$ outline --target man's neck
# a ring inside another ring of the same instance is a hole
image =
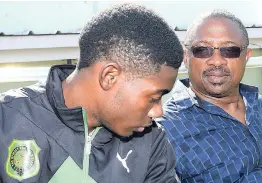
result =
[[[197,90],[192,87],[191,86],[192,91],[200,98],[204,100],[214,104],[217,105],[221,106],[225,106],[225,107],[229,105],[236,104],[238,103],[240,98],[241,98],[241,96],[239,92],[235,92],[234,94],[226,95],[228,96],[219,97],[213,96],[206,94],[203,93]]]
[[[204,94],[198,91],[191,86],[192,91],[200,98],[217,106],[221,108],[226,112],[237,119],[242,123],[245,124],[246,122],[245,120],[245,116],[246,110],[244,101],[239,91],[234,91],[236,92],[232,93],[229,95],[221,97],[217,97]]]
[[[83,95],[81,92],[81,84],[78,83],[78,81],[73,81],[77,79],[76,78],[69,76],[67,79],[62,82],[63,95],[64,97],[65,105],[69,108],[81,107],[85,109],[87,116],[88,131],[89,133],[95,129],[96,127],[101,126],[97,119],[94,111],[92,110],[96,108],[97,107],[93,107],[91,101],[88,102],[83,102],[83,100],[87,100],[89,99],[84,99],[81,97],[86,95],[86,93],[93,93],[91,92],[85,91]],[[89,105],[87,106],[83,105],[86,103]]]

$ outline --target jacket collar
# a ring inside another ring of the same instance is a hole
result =
[[[68,108],[65,104],[65,102],[62,89],[62,81],[64,80],[74,71],[75,67],[74,65],[59,65],[57,66],[53,66],[50,70],[47,80],[46,85],[46,90],[48,99],[52,107],[56,114],[64,124],[76,132],[80,132],[84,134],[84,126],[81,107],[72,108]]]
[[[177,110],[180,110],[187,109],[195,105],[211,113],[213,113],[224,116],[228,118],[233,118],[222,109],[213,104],[201,99],[193,92],[189,86],[190,86],[190,82],[189,77],[185,79],[177,80],[177,81],[174,88],[172,96],[166,103],[164,107],[165,111],[169,111],[169,103],[175,104]],[[247,121],[249,121],[250,115],[248,114],[251,114],[252,106],[256,101],[257,100],[259,95],[259,91],[257,87],[251,86],[244,84],[240,83],[239,90],[240,88],[240,93],[243,97],[246,107]]]

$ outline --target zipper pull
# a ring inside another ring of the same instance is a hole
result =
[[[86,139],[86,155],[89,155],[91,151],[91,145],[92,147],[91,141],[92,143],[92,137],[88,135]]]

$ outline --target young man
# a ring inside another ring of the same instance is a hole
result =
[[[224,11],[215,10],[198,19],[193,25],[189,27],[185,41],[185,64],[188,69],[189,79],[182,80],[178,82],[172,98],[165,105],[164,117],[159,119],[168,131],[167,133],[176,152],[177,160],[176,170],[183,182],[201,182],[228,183],[235,182],[262,183],[262,98],[256,87],[245,85],[240,83],[244,73],[246,64],[251,55],[251,50],[247,48],[249,43],[248,35],[244,26],[238,18],[228,12]]]
[[[84,27],[79,39],[80,57],[76,67],[71,65],[55,66],[51,68],[46,84],[39,84],[15,90],[8,91],[0,96],[0,144],[1,148],[0,159],[0,182],[9,183],[23,182],[52,183],[80,182],[119,183],[137,183],[146,182],[169,183],[178,182],[175,171],[175,156],[162,128],[151,119],[162,116],[161,97],[172,89],[180,65],[183,59],[183,50],[177,37],[172,29],[167,25],[163,19],[143,7],[127,5],[122,5],[106,11],[96,17]]]

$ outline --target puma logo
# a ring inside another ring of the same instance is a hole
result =
[[[116,156],[118,160],[122,163],[123,167],[127,170],[128,174],[130,171],[127,165],[126,161],[128,157],[132,152],[132,150],[130,150],[127,154],[125,158],[121,158],[118,152],[117,155],[118,156]]]

